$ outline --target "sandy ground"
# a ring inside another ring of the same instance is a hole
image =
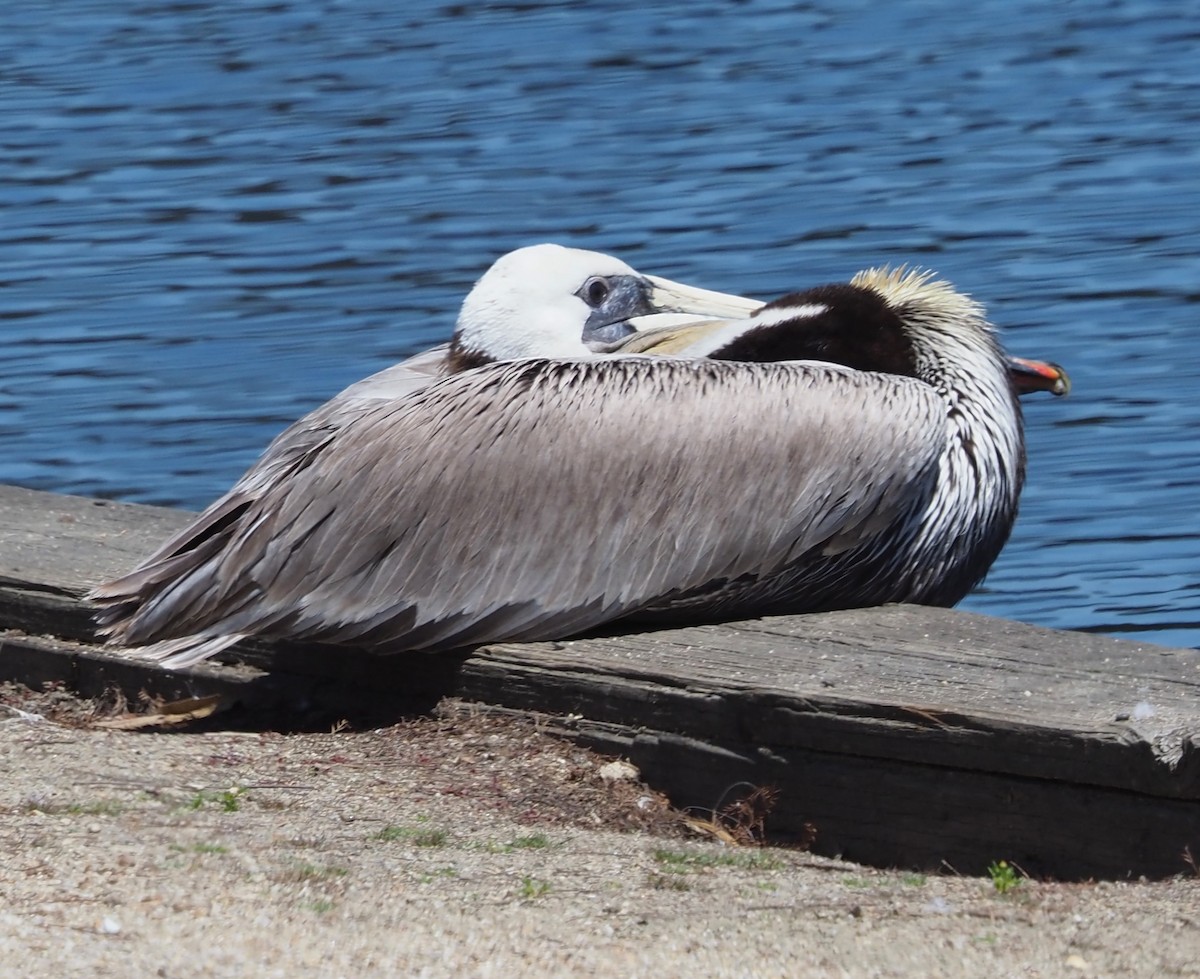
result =
[[[1002,895],[988,879],[881,871],[772,847],[722,845],[691,830],[658,796],[635,781],[606,779],[608,761],[518,723],[478,715],[463,705],[445,704],[438,717],[376,731],[292,734],[230,730],[110,730],[91,726],[113,710],[54,691],[33,692],[0,685],[0,973],[6,976],[678,976],[1200,976],[1200,875],[1150,883],[1055,884],[1024,880]]]

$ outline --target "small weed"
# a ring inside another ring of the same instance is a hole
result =
[[[915,873],[908,873],[901,876],[901,883],[906,886],[917,887],[921,887],[925,885],[927,881],[926,875]]]
[[[200,791],[188,802],[186,807],[196,812],[210,804],[217,804],[224,812],[231,813],[240,811],[242,800],[247,796],[245,787],[235,785],[221,792],[215,792]]]
[[[239,786],[233,786],[220,794],[218,800],[224,812],[235,812],[239,811],[241,803],[241,799],[244,789]]]
[[[551,886],[548,882],[536,879],[530,876],[523,876],[521,880],[518,893],[521,899],[526,900],[533,900],[543,897],[550,892]]]
[[[508,845],[512,850],[529,849],[546,849],[550,844],[549,839],[542,833],[514,838]]]
[[[653,859],[667,871],[677,873],[685,873],[713,867],[732,867],[737,869],[765,871],[780,869],[785,866],[784,861],[774,854],[753,850],[741,850],[706,852],[688,852],[658,848],[653,851]]]
[[[218,844],[206,843],[202,842],[189,845],[171,844],[169,848],[175,852],[184,853],[207,854],[225,854],[229,852],[227,847]]]
[[[1022,879],[1018,874],[1016,869],[1005,860],[1000,860],[990,864],[987,871],[996,892],[1002,895],[1007,894],[1017,888],[1021,883]]]
[[[782,858],[774,854],[761,851],[757,852],[749,852],[735,856],[729,861],[728,865],[748,870],[765,871],[779,870],[785,868],[786,864]]]
[[[285,879],[296,881],[326,881],[346,876],[350,872],[347,868],[335,866],[322,866],[304,863],[295,865],[284,875]]]
[[[670,890],[683,892],[691,890],[691,884],[685,879],[676,875],[657,873],[649,873],[647,881],[650,887],[660,890]]]
[[[319,899],[311,902],[307,905],[308,909],[319,914],[325,914],[332,910],[335,906],[333,901],[326,899]]]
[[[863,889],[869,888],[874,886],[875,882],[871,880],[859,877],[848,876],[840,878],[843,886],[850,888]]]
[[[390,825],[375,834],[375,839],[385,842],[402,840],[420,847],[440,847],[446,844],[449,834],[444,830],[425,827],[414,827]]]

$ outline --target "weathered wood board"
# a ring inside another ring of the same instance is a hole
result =
[[[552,730],[632,760],[679,804],[712,809],[737,782],[776,786],[781,798],[768,827],[782,836],[816,830],[815,849],[868,863],[980,872],[992,859],[1009,859],[1032,873],[1068,878],[1190,873],[1185,853],[1200,855],[1200,652],[1038,628],[973,614],[903,606],[538,644],[500,644],[460,657],[376,657],[353,650],[278,645],[238,650],[234,665],[208,664],[186,674],[170,674],[94,645],[82,593],[91,583],[127,568],[189,517],[184,513],[0,487],[0,628],[0,677],[34,683],[57,678],[88,694],[112,685],[170,696],[220,692],[254,710],[310,711],[314,706],[353,717],[385,717],[427,707],[442,695],[458,695],[499,709],[538,714]]]

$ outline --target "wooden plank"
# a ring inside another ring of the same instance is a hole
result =
[[[876,864],[936,866],[942,861],[975,873],[995,858],[1014,859],[1028,870],[1063,877],[1182,873],[1184,847],[1200,854],[1200,652],[1039,628],[968,613],[901,606],[539,644],[499,644],[460,658],[424,656],[375,657],[357,651],[264,645],[237,651],[242,666],[209,665],[190,675],[168,674],[95,647],[31,638],[29,632],[85,641],[91,636],[87,610],[78,599],[89,584],[128,567],[190,515],[0,487],[0,625],[16,630],[0,642],[0,672],[12,679],[63,679],[87,693],[104,684],[192,695],[215,691],[262,711],[301,712],[314,704],[371,720],[424,707],[446,693],[537,716],[565,736],[629,757],[680,804],[714,808],[735,781],[777,785],[782,795],[771,828],[787,836],[817,827],[817,849]]]

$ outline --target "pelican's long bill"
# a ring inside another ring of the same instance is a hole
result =
[[[585,330],[585,341],[593,352],[600,354],[646,351],[662,354],[649,340],[638,340],[643,334],[658,338],[665,332],[696,324],[742,322],[763,306],[762,301],[700,288],[651,275],[638,275],[620,283],[617,287],[632,297],[618,303],[607,303],[608,309],[600,308],[589,319],[589,328]],[[626,348],[631,341],[635,343],[636,350]],[[684,340],[684,348],[690,347],[690,341]],[[609,284],[619,280],[610,277]]]
[[[651,284],[650,306],[657,311],[652,317],[654,327],[668,327],[672,315],[679,317],[676,322],[694,322],[699,319],[716,320],[742,319],[749,316],[762,307],[763,301],[699,288],[652,275],[646,275],[645,279]]]
[[[658,356],[705,356],[696,352],[701,348],[711,346],[714,338],[728,334],[736,335],[753,325],[747,322],[739,323],[738,319],[715,319],[666,313],[636,318],[628,321],[637,328],[637,332],[629,335],[615,349],[622,354],[652,354]]]

